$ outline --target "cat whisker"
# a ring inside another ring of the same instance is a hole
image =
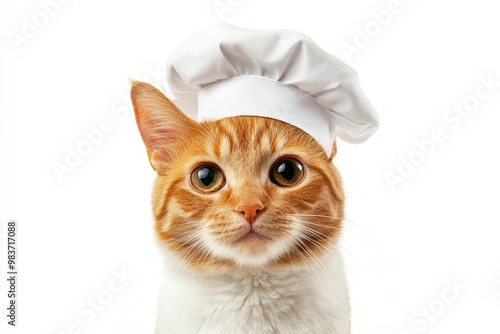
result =
[[[312,217],[330,219],[337,220],[341,219],[339,217],[326,215],[308,214],[295,214],[295,216],[302,217]],[[355,223],[351,220],[345,217],[341,220],[344,222],[344,225],[351,225],[356,227],[368,235],[370,235],[370,233],[368,232],[363,228],[359,225]],[[360,237],[353,232],[353,231],[343,228],[344,231],[348,232],[357,237]],[[308,223],[312,223],[310,222],[308,221]]]
[[[174,245],[178,246],[171,252],[176,255],[169,261],[167,265],[172,265],[176,262],[181,262],[179,261],[184,260],[187,262],[189,261],[189,257],[186,257],[189,255],[193,248],[197,247],[197,245],[201,242],[199,238],[201,235],[201,231],[197,231],[194,235],[190,236],[187,243],[184,239],[181,243],[179,240],[172,241],[166,244]],[[177,252],[178,249],[184,246],[186,246],[187,245],[185,244],[189,244],[185,249],[180,252]],[[191,240],[194,240],[197,239],[195,242],[190,244]],[[181,264],[182,263],[179,263],[179,268]],[[179,238],[173,238],[176,239],[181,239]]]
[[[302,245],[304,250],[306,251],[310,258],[316,265],[315,267],[311,266],[309,269],[313,271],[321,285],[321,286],[323,293],[322,295],[325,296],[325,289],[321,279],[320,278],[317,272],[316,268],[320,269],[327,280],[329,284],[330,290],[331,292],[331,285],[327,275],[322,266],[318,260],[317,257],[307,245],[299,238],[298,240],[299,240]],[[304,257],[298,248],[294,245],[294,249],[296,249],[301,257],[303,258],[306,263],[310,263],[308,259]]]
[[[329,215],[323,215],[303,214],[295,214],[296,216],[313,217],[319,217],[323,218],[339,220],[340,219],[344,222],[354,226],[358,228],[365,233],[369,235],[371,234],[358,224],[350,219],[346,217],[341,218],[337,216]]]
[[[305,244],[302,240],[303,239],[299,239],[299,240],[303,245],[306,249],[308,253],[321,271],[324,275],[328,283],[330,291],[332,290],[331,284],[329,278],[329,277],[326,272],[326,268],[324,266],[322,262],[318,257],[311,249],[310,247]],[[300,232],[299,233],[299,234],[302,238],[307,240],[311,242],[314,245],[321,245],[315,241],[304,234]],[[329,258],[329,255],[324,252],[320,247],[317,248],[325,255],[325,257]]]
[[[300,228],[304,229],[308,232],[318,237],[327,241],[333,240],[334,236],[328,236],[320,232],[303,225],[297,223],[297,226],[300,230]],[[302,236],[308,240],[320,249],[325,256],[329,258],[329,255],[325,253],[322,249],[326,250],[328,252],[332,255],[334,255],[333,251],[329,248],[315,240],[311,238],[305,234],[299,231],[300,236]]]
[[[343,252],[349,256],[360,268],[364,268],[361,265],[349,251],[343,246],[339,243],[336,245],[341,248]],[[308,231],[309,231],[312,233],[318,234],[322,234],[322,233],[309,228],[308,227]],[[324,246],[325,245],[318,244],[318,246],[320,246],[324,248],[329,252],[333,254],[333,252],[329,249]],[[304,227],[307,229],[307,226],[301,226]],[[351,273],[353,272],[350,269]],[[329,238],[331,238],[330,236]]]
[[[333,255],[334,255],[333,251],[329,248],[311,239],[307,239],[310,241],[318,247],[323,249],[329,253]],[[361,264],[347,251],[347,249],[340,244],[336,244],[342,249],[343,252],[353,259],[354,262],[361,268],[362,268]],[[299,224],[299,227],[306,228],[307,231],[311,233],[321,237],[326,237],[320,232]],[[347,267],[347,268],[352,274],[353,272],[351,269]],[[303,236],[307,238],[307,236],[303,235],[303,232],[302,234]],[[326,238],[330,239],[333,237],[328,237]],[[323,252],[328,258],[329,256]]]
[[[204,246],[201,240],[197,240],[194,244],[190,245],[190,250],[195,250],[194,253],[192,252],[185,253],[189,256],[185,257],[184,256],[185,263],[184,267],[183,267],[181,272],[183,272],[188,268],[189,264],[195,257],[203,248]],[[201,247],[199,247],[200,245],[201,243]]]
[[[199,255],[199,257],[194,266],[194,270],[192,272],[192,277],[194,277],[194,275],[198,268],[201,268],[202,263],[204,263],[204,262],[210,253],[208,248],[204,243],[202,246],[198,248],[198,250],[192,255],[192,259],[193,258]]]

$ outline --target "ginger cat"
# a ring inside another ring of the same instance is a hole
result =
[[[344,200],[340,176],[329,157],[318,143],[302,130],[277,120],[252,116],[238,116],[210,122],[197,123],[186,116],[158,90],[146,83],[134,82],[130,91],[139,130],[146,147],[151,165],[158,174],[153,191],[152,202],[157,240],[165,258],[165,278],[160,294],[156,327],[159,334],[232,334],[295,333],[350,334],[350,318],[348,290],[338,243],[342,225]]]

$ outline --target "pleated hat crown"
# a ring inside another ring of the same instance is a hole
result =
[[[359,85],[357,72],[339,59],[323,50],[309,37],[299,32],[284,30],[260,30],[239,28],[225,23],[220,23],[194,34],[179,45],[172,53],[167,63],[167,82],[178,104],[185,113],[199,121],[214,120],[237,116],[257,116],[273,118],[298,127],[310,135],[330,154],[336,136],[349,143],[363,143],[378,129],[378,115]]]

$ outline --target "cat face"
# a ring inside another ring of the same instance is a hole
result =
[[[146,83],[134,83],[131,93],[139,129],[147,148],[151,164],[158,174],[153,193],[153,211],[156,223],[156,233],[161,245],[178,263],[200,272],[228,271],[234,272],[294,266],[306,266],[322,256],[328,256],[329,246],[337,242],[343,216],[343,196],[340,179],[337,171],[319,144],[302,130],[273,119],[247,116],[235,117],[199,124],[186,117],[159,91]]]

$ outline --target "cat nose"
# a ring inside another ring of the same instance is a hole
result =
[[[263,204],[259,201],[251,204],[249,204],[239,205],[236,209],[236,211],[242,214],[244,214],[246,220],[249,224],[253,224],[253,223],[257,217],[258,213],[262,211],[264,208]]]

